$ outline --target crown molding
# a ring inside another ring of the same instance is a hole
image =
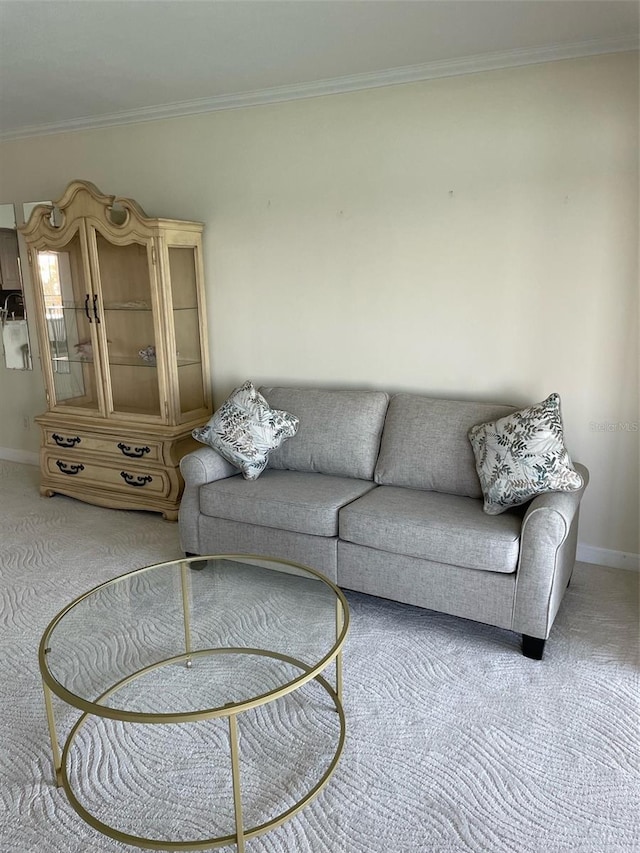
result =
[[[190,116],[223,110],[244,108],[328,95],[348,93],[363,90],[450,77],[596,55],[635,51],[640,47],[639,35],[601,39],[531,48],[522,48],[439,61],[292,85],[146,107],[96,116],[88,116],[52,123],[36,125],[0,132],[0,141],[10,141],[31,137]]]

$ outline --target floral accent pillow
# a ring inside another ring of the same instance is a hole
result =
[[[541,403],[515,412],[493,422],[477,425],[470,429],[468,435],[475,455],[476,467],[484,497],[484,512],[496,516],[511,507],[523,504],[539,494],[554,491],[572,491],[581,488],[583,484],[581,476],[574,468],[564,443],[559,394],[554,393]]]
[[[247,382],[235,389],[204,427],[193,430],[192,434],[195,439],[210,446],[233,465],[240,469],[245,479],[256,480],[267,466],[269,453],[281,445],[283,441],[296,435],[300,419],[288,412],[271,409],[265,398],[260,394],[251,382]]]

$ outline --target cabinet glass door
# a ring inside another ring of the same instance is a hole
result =
[[[134,242],[123,245],[113,244],[98,231],[94,231],[99,280],[101,336],[107,363],[105,370],[109,379],[106,390],[108,410],[115,413],[156,417],[161,417],[159,373],[156,355],[156,339],[150,258],[151,242]]]
[[[42,249],[36,252],[37,271],[44,303],[44,320],[48,352],[42,351],[43,360],[49,356],[55,400],[51,403],[56,406],[71,406],[94,410],[100,409],[99,385],[97,381],[94,348],[97,340],[92,336],[93,304],[89,284],[86,279],[80,234],[77,230],[69,241],[62,247]]]
[[[182,416],[206,406],[203,380],[200,317],[198,298],[195,249],[191,247],[168,246],[168,250],[175,335],[180,412]]]

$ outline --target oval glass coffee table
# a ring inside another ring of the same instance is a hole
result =
[[[245,841],[283,824],[315,797],[331,777],[344,746],[345,718],[342,706],[342,650],[348,630],[349,609],[342,591],[316,570],[285,561],[248,555],[218,555],[183,559],[138,569],[102,584],[75,599],[52,620],[41,639],[39,658],[57,785],[63,787],[73,808],[90,826],[118,841],[149,849],[202,850],[235,843],[244,852]],[[51,693],[82,713],[59,746]],[[254,822],[242,816],[246,790],[269,805]],[[311,742],[304,748],[306,735],[326,736],[333,727],[329,745],[318,752]],[[138,833],[149,815],[154,833]],[[105,796],[92,790],[100,782],[110,788]],[[154,802],[156,784],[170,788]],[[187,803],[177,806],[179,792],[187,791]],[[286,771],[288,753],[300,752]],[[325,760],[320,769],[312,767],[318,755]],[[278,790],[256,795],[261,786]],[[332,683],[321,673],[330,666]],[[163,828],[157,833],[154,814]]]

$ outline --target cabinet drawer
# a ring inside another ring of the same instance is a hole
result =
[[[137,438],[108,436],[84,431],[74,431],[55,429],[45,429],[44,446],[52,449],[56,448],[67,453],[71,451],[74,456],[85,451],[90,455],[97,453],[116,457],[121,460],[143,460],[157,461],[161,460],[161,441],[143,441]]]
[[[90,485],[98,489],[142,494],[146,493],[158,496],[167,496],[172,486],[167,470],[159,467],[130,465],[125,462],[94,461],[90,456],[84,457],[80,452],[62,454],[45,452],[42,462],[42,470],[48,482],[54,481],[68,485],[74,482],[85,486]]]

